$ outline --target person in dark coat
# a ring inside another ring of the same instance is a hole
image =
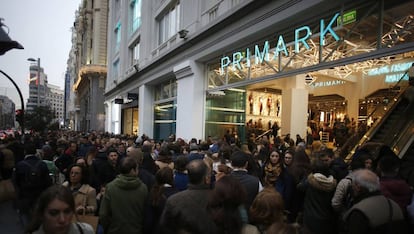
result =
[[[241,151],[237,151],[232,154],[230,158],[231,162],[231,165],[233,169],[230,175],[238,179],[245,189],[246,191],[247,198],[245,201],[245,209],[248,210],[257,194],[263,189],[262,183],[260,182],[259,178],[255,176],[249,175],[247,171],[248,159],[248,155]]]
[[[404,215],[407,219],[408,216],[406,207],[410,204],[413,192],[409,184],[403,179],[399,176],[400,160],[395,154],[393,155],[386,155],[381,158],[378,164],[381,176],[380,177],[380,188],[383,195],[388,198],[396,202],[400,207]]]
[[[107,184],[117,177],[116,176],[119,174],[118,157],[118,153],[116,149],[112,148],[108,150],[107,155],[107,161],[106,163],[102,163],[98,169],[98,171],[95,171],[97,177],[99,182],[99,188],[101,186],[100,185]]]
[[[177,157],[177,158],[174,165],[175,168],[174,173],[174,184],[176,188],[180,191],[186,190],[188,186],[188,176],[186,171],[186,167],[188,163],[188,161],[187,156],[183,155],[181,155]]]
[[[168,198],[162,215],[160,221],[160,225],[161,233],[188,233],[209,234],[217,232],[214,222],[207,212],[208,199],[210,192],[210,177],[211,173],[206,163],[202,159],[191,160],[187,167],[189,182],[188,189],[177,193]]]
[[[156,234],[160,233],[159,220],[162,214],[167,199],[172,195],[179,192],[174,186],[174,176],[173,171],[170,167],[165,167],[159,170],[158,170],[155,176],[156,182],[152,188],[149,193],[148,203],[145,216],[145,220],[144,233],[151,233]]]
[[[304,182],[298,185],[298,189],[301,189],[305,191],[304,207],[303,214],[303,223],[305,230],[306,230],[313,234],[329,234],[336,233],[336,218],[335,213],[331,205],[331,200],[334,194],[337,182],[331,174],[328,165],[320,160],[316,160],[313,164],[313,171]]]
[[[154,175],[156,175],[155,174],[157,170],[157,166],[153,157],[152,158],[152,153],[153,149],[152,144],[148,141],[144,141],[143,146],[142,144],[143,160],[141,166],[148,171]]]
[[[25,226],[29,221],[30,217],[34,207],[33,207],[41,193],[45,190],[52,185],[52,180],[49,175],[49,171],[46,164],[36,155],[36,149],[33,144],[29,144],[25,146],[26,157],[23,160],[17,163],[13,180],[16,187],[17,195],[17,206],[22,217],[23,223]]]

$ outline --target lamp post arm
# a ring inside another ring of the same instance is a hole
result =
[[[21,126],[22,132],[23,137],[25,133],[24,132],[24,116],[25,114],[24,109],[24,105],[23,96],[19,88],[13,79],[7,74],[2,70],[0,68],[0,73],[1,73],[9,79],[13,84],[17,90],[20,98],[21,105],[21,109],[23,112],[23,118]]]

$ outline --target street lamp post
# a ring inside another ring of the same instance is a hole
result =
[[[33,58],[29,58],[26,60],[33,62],[37,62],[37,82],[36,80],[37,86],[37,106],[39,109],[40,103],[40,87],[39,89],[40,85],[40,68],[41,70],[40,63],[40,58],[37,59],[37,60]]]

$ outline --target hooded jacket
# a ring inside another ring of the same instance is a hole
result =
[[[304,226],[308,228],[312,233],[320,233],[318,234],[327,233],[335,233],[335,214],[333,209],[331,205],[331,200],[334,194],[336,186],[336,180],[331,176],[328,177],[322,174],[318,173],[313,173],[308,176],[307,181],[305,196],[304,207],[304,216],[303,218]]]
[[[138,234],[143,233],[143,222],[145,209],[145,205],[148,193],[146,186],[138,177],[121,174],[116,177],[113,181],[107,184],[105,194],[103,198],[99,213],[100,221],[106,233],[136,233]]]

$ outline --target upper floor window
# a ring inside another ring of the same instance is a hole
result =
[[[115,51],[118,51],[120,46],[121,38],[121,24],[119,21],[116,26],[114,31],[115,35]]]
[[[129,65],[133,65],[137,63],[139,59],[140,46],[140,42],[138,41],[133,44],[132,45],[130,48],[131,60],[131,64]]]
[[[179,31],[180,23],[180,4],[178,0],[177,3],[169,8],[159,17],[158,21],[159,33],[159,37],[158,44],[162,44],[163,43],[173,36]]]
[[[140,26],[141,24],[141,8],[142,0],[131,0],[130,5],[131,24],[131,33],[135,32]]]

